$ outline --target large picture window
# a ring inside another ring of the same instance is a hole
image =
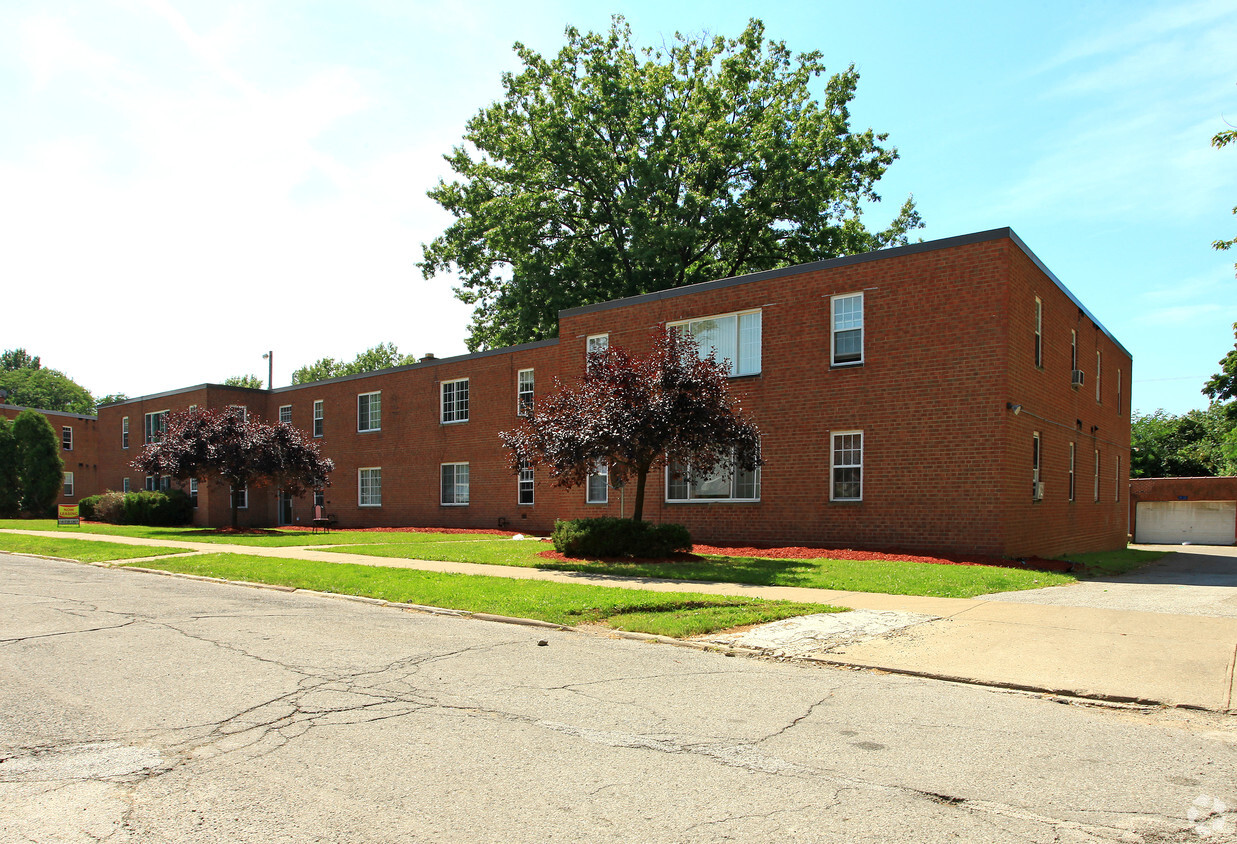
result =
[[[863,449],[863,432],[859,431],[850,432],[837,432],[832,435],[831,488],[830,497],[832,501],[862,501]]]
[[[461,506],[469,504],[469,463],[441,464],[441,504],[448,506]]]
[[[371,467],[358,469],[358,504],[362,507],[378,507],[382,505],[382,469],[378,467]]]
[[[145,443],[148,444],[160,441],[166,430],[166,424],[168,412],[167,410],[157,412],[146,413],[144,417],[145,423]]]
[[[754,501],[760,499],[760,469],[748,470],[736,469],[731,461],[720,463],[708,474],[694,473],[689,465],[672,461],[667,468],[666,498],[667,502],[742,501]]]
[[[443,424],[469,421],[469,379],[464,379],[441,382],[441,420]]]
[[[357,395],[357,432],[372,432],[381,430],[381,391]]]
[[[864,304],[864,293],[856,293],[831,297],[831,359],[832,365],[854,365],[863,363]]]
[[[726,362],[731,377],[758,374],[761,370],[762,314],[758,310],[721,315],[667,324],[668,328],[685,332],[694,338],[699,348],[699,356],[703,359],[712,353],[718,363]]]

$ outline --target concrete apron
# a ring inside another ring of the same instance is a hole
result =
[[[1075,607],[1010,603],[980,599],[939,598],[740,584],[616,577],[515,567],[371,557],[299,547],[270,548],[56,532],[4,530],[8,532],[63,538],[96,539],[134,545],[160,545],[213,553],[233,553],[572,583],[586,583],[652,591],[683,591],[824,603],[887,614],[884,622],[873,622],[871,616],[856,616],[829,634],[792,626],[786,634],[760,632],[775,637],[764,644],[745,645],[773,655],[987,685],[1104,700],[1187,707],[1222,712],[1234,711],[1234,675],[1237,662],[1237,619]],[[837,624],[838,614],[825,624]]]

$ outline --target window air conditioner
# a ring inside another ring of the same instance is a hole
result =
[[[1072,371],[1072,385],[1076,387],[1082,386],[1084,385],[1085,377],[1084,371],[1076,369]]]

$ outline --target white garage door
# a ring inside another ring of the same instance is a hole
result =
[[[1178,544],[1184,542],[1208,545],[1231,545],[1235,543],[1235,525],[1237,521],[1237,501],[1165,501],[1161,502],[1138,502],[1136,506],[1135,542],[1150,544]]]

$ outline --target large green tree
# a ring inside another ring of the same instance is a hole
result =
[[[16,443],[12,428],[13,424],[7,417],[0,417],[0,519],[15,516],[20,511],[21,494]]]
[[[89,391],[60,371],[43,367],[39,356],[32,356],[23,348],[4,350],[0,355],[0,388],[6,395],[3,401],[9,404],[26,407],[89,415],[96,414],[96,402]]]
[[[233,386],[257,389],[262,389],[264,385],[264,380],[254,374],[245,374],[247,375],[230,376],[221,383],[226,386]]]
[[[292,384],[306,383],[416,363],[415,355],[402,355],[395,343],[381,343],[361,353],[352,361],[346,362],[327,357],[296,370],[292,376]]]
[[[880,200],[874,186],[897,156],[883,134],[851,128],[849,109],[859,78],[853,67],[829,77],[818,51],[793,55],[783,42],[765,40],[763,23],[753,19],[739,37],[690,38],[679,35],[662,50],[635,47],[629,26],[617,15],[607,33],[582,33],[570,27],[558,56],[546,57],[521,44],[514,45],[524,70],[503,75],[504,97],[469,120],[462,145],[445,158],[460,179],[435,186],[428,195],[454,216],[454,222],[426,248],[421,268],[426,277],[454,269],[462,282],[455,295],[475,307],[468,345],[472,351],[555,336],[560,309],[787,265],[868,251],[906,241],[907,232],[922,225],[910,198],[886,229],[871,233],[862,221],[862,206]]]
[[[21,508],[36,515],[46,515],[50,513],[55,502],[62,490],[64,470],[59,436],[45,416],[35,410],[24,410],[14,419],[13,432],[16,447],[19,482],[22,492]]]

